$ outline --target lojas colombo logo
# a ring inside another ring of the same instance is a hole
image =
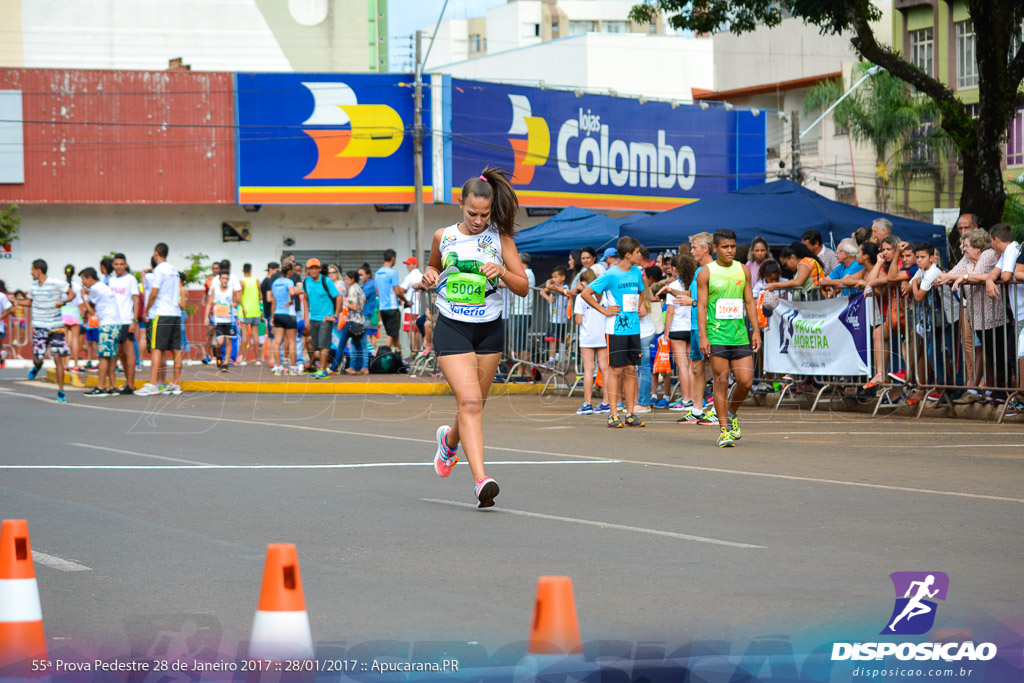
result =
[[[894,607],[880,635],[916,636],[925,634],[932,629],[937,615],[938,605],[936,600],[945,602],[949,587],[949,578],[946,573],[935,571],[908,571],[889,574],[895,593]],[[833,643],[832,660],[880,660],[888,656],[895,656],[898,660],[935,661],[989,661],[997,655],[997,647],[992,643],[975,643],[971,641],[959,642],[881,642]]]

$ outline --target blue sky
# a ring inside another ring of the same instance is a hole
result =
[[[444,4],[443,0],[389,0],[388,6],[389,36],[390,40],[389,51],[391,71],[411,71],[411,67],[402,64],[410,59],[412,51],[408,37],[418,30],[435,24]],[[445,19],[462,19],[474,16],[483,16],[490,7],[506,4],[507,0],[449,0],[444,16]],[[425,54],[430,35],[426,35],[423,49]]]

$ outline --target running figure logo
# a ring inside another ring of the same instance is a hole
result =
[[[894,586],[896,598],[892,614],[886,627],[880,634],[919,635],[924,634],[932,628],[936,615],[937,605],[932,599],[945,600],[949,584],[949,577],[944,572],[894,572],[890,576]]]

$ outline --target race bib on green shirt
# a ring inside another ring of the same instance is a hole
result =
[[[478,306],[483,306],[485,302],[485,292],[486,278],[482,275],[475,273],[450,273],[447,279],[445,296],[448,302],[465,305]]]

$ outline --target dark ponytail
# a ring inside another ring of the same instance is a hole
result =
[[[515,221],[519,206],[517,197],[510,181],[511,174],[506,170],[493,167],[486,167],[479,177],[468,180],[462,188],[461,201],[472,195],[485,199],[492,199],[491,214],[491,222],[498,230],[501,235],[511,237],[515,236]]]

